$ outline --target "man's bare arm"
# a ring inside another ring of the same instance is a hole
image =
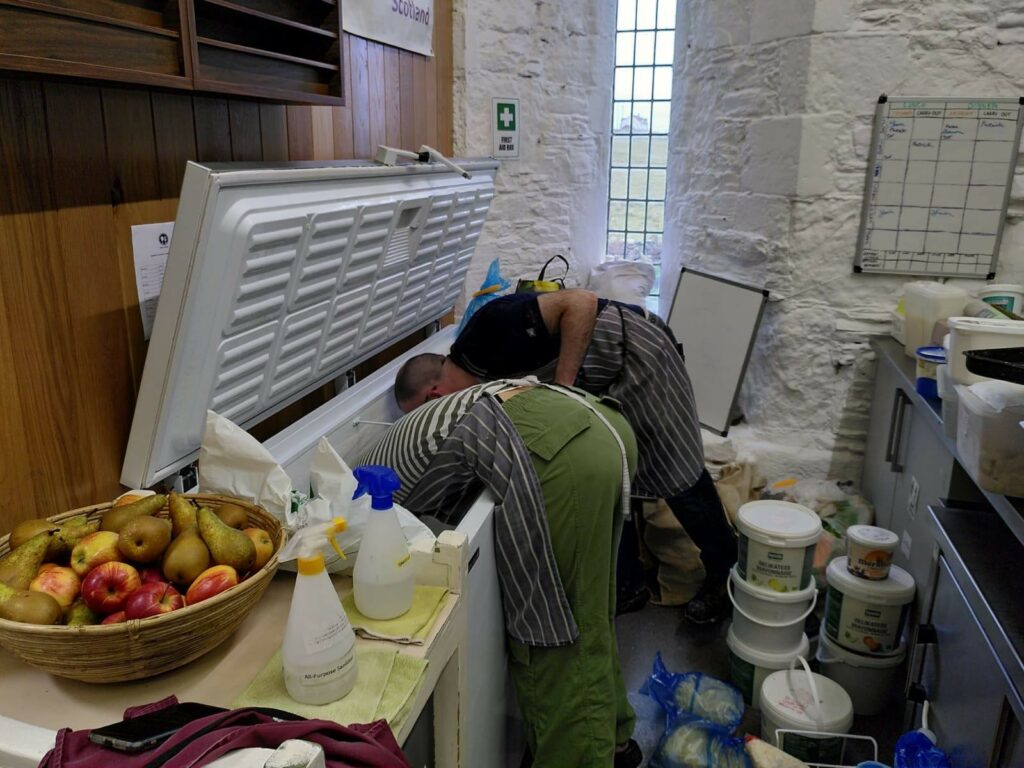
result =
[[[580,289],[567,290],[541,294],[538,297],[538,304],[542,317],[549,332],[560,334],[560,351],[555,373],[555,383],[570,386],[574,383],[588,347],[596,321],[598,297],[595,293]]]

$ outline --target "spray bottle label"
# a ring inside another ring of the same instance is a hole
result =
[[[328,668],[319,667],[313,668],[299,668],[293,671],[285,670],[286,686],[290,681],[293,685],[296,683],[303,688],[307,689],[320,686],[330,686],[350,673],[356,661],[355,654],[351,653]]]
[[[304,635],[304,644],[306,652],[310,654],[318,653],[341,643],[344,639],[346,626],[344,621],[337,618],[331,618],[317,626],[311,627],[311,631]]]

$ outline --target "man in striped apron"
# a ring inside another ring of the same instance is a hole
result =
[[[707,577],[700,591],[684,608],[684,617],[696,624],[715,622],[730,613],[725,585],[736,558],[736,539],[706,467],[692,388],[680,349],[671,331],[660,318],[636,306],[601,299],[587,290],[571,290],[540,294],[514,294],[493,300],[474,313],[453,345],[449,356],[421,355],[408,360],[396,379],[395,397],[406,413],[431,399],[455,392],[484,380],[530,375],[617,399],[636,435],[639,455],[635,494],[663,498],[700,550]]]

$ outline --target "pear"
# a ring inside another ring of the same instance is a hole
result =
[[[172,491],[168,498],[169,513],[172,523],[172,534],[175,538],[185,531],[197,526],[196,508],[191,501],[179,494]]]
[[[8,546],[12,551],[39,533],[46,531],[57,531],[58,525],[47,520],[41,519],[29,519],[17,524],[11,532],[8,541]]]
[[[70,518],[62,523],[50,542],[44,559],[48,562],[55,562],[67,556],[78,542],[87,535],[98,530],[100,525],[99,521],[89,521],[85,515],[81,515]]]
[[[85,604],[83,600],[78,599],[69,607],[66,616],[66,624],[69,626],[92,625],[99,624],[102,617],[94,612]]]
[[[216,509],[216,515],[227,525],[238,530],[242,530],[249,526],[247,510],[235,504],[229,503],[225,503]]]
[[[255,562],[256,554],[255,546],[248,535],[227,525],[208,507],[201,507],[197,514],[199,532],[210,551],[211,557],[216,564],[232,566],[239,574],[247,573]]]
[[[161,494],[150,495],[129,504],[111,508],[104,513],[101,521],[100,530],[118,532],[130,519],[144,515],[152,515],[160,511],[167,501],[167,497]]]
[[[139,516],[127,522],[121,529],[118,540],[118,548],[122,555],[133,562],[142,563],[149,563],[160,559],[172,539],[172,525],[169,520],[148,516]]]
[[[63,614],[60,604],[50,595],[46,593],[13,588],[0,582],[0,618],[15,621],[34,624],[51,625],[57,623]]]
[[[189,586],[197,576],[210,566],[210,552],[200,535],[197,528],[191,528],[173,539],[164,553],[162,564],[163,575],[169,580],[179,585]]]
[[[0,581],[15,589],[26,590],[42,564],[53,534],[47,530],[31,538],[0,560]]]

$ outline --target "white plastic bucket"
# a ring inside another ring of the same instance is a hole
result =
[[[732,626],[730,626],[727,634],[726,643],[730,653],[730,675],[732,683],[742,692],[745,702],[753,708],[759,708],[761,687],[766,677],[776,671],[789,668],[796,658],[800,656],[806,657],[810,650],[810,644],[806,635],[802,633],[800,643],[795,651],[787,653],[767,653],[748,645],[737,639]]]
[[[824,627],[825,633],[832,641],[851,651],[876,656],[891,656],[900,652],[900,640],[906,616],[915,594],[915,583],[910,574],[897,566],[891,566],[888,579],[881,581],[870,581],[856,577],[849,572],[846,557],[839,557],[830,562],[826,572],[828,587],[826,602]]]
[[[738,640],[748,646],[763,652],[777,654],[793,654],[802,644],[804,621],[814,608],[817,601],[817,588],[813,583],[803,590],[781,593],[762,589],[745,582],[734,566],[727,584],[727,589],[734,608],[732,630]]]
[[[778,592],[804,591],[810,584],[812,579],[811,569],[815,546],[822,532],[821,520],[813,511],[801,505],[783,501],[764,500],[749,502],[741,506],[737,514],[738,544],[737,570],[741,578],[751,584]]]
[[[905,658],[905,646],[894,656],[885,657],[867,656],[847,650],[836,644],[825,635],[820,635],[816,656],[821,673],[840,684],[850,696],[855,715],[878,715],[885,707],[898,671]]]
[[[966,351],[977,349],[992,349],[1024,346],[1024,322],[1007,319],[1003,320],[967,317],[949,317],[950,337],[948,360],[950,378],[956,383],[968,385],[987,380],[987,378],[968,371],[966,367]]]
[[[860,578],[870,580],[883,580],[887,578],[899,540],[898,536],[893,532],[883,528],[867,525],[853,525],[846,530],[847,546],[847,566],[850,573]]]
[[[804,669],[787,669],[775,672],[766,678],[761,688],[761,738],[784,750],[791,755],[808,763],[840,764],[844,739],[838,736],[787,735],[781,744],[777,732],[779,728],[830,734],[847,734],[853,722],[853,706],[849,694],[836,682],[826,677],[811,672],[802,656],[798,660]]]
[[[1024,313],[1024,286],[1017,284],[992,284],[978,290],[978,298],[988,303],[1019,315]]]

